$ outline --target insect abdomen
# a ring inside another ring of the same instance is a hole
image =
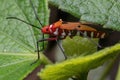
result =
[[[75,30],[71,30],[67,31],[69,30],[65,30],[61,33],[61,37],[62,35],[63,37],[62,33],[63,35],[63,32],[67,35],[64,35],[65,36],[70,36],[71,38],[75,36],[89,37],[92,38],[104,38],[108,35],[104,32],[98,31],[81,31]]]

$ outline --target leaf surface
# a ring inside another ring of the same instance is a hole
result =
[[[73,16],[77,16],[75,17],[80,18],[81,21],[91,22],[97,24],[95,23],[100,24],[102,24],[104,28],[109,28],[111,29],[120,31],[120,1],[118,0],[49,0],[50,2],[50,3],[55,5],[60,9],[73,15]]]
[[[119,80],[120,78],[120,64],[119,64],[118,75],[117,73],[116,80]]]
[[[9,19],[9,20],[5,18],[9,17],[17,17],[30,23],[35,25],[39,27],[41,27],[41,26],[37,20],[36,21],[35,16],[32,8],[30,4],[29,0],[0,0],[0,80],[22,80],[39,65],[40,65],[43,59],[45,59],[45,57],[41,56],[42,60],[41,60],[36,63],[32,65],[31,65],[37,58],[37,53],[35,53],[36,47],[36,40],[37,42],[38,38],[41,38],[40,34],[40,30],[38,30],[24,23],[17,20]],[[40,19],[43,25],[48,24],[49,11],[48,9],[47,0],[32,0],[33,3]],[[48,61],[44,60],[45,63]],[[41,46],[42,48],[42,45]]]
[[[43,71],[41,71],[39,75],[42,79],[43,80],[66,80],[71,77],[75,76],[82,76],[83,74],[88,72],[88,71],[101,65],[108,60],[113,59],[117,56],[118,56],[118,55],[120,51],[120,44],[118,44],[112,47],[107,48],[100,51],[94,53],[94,54],[83,57],[79,57],[69,60],[67,60],[63,62],[53,65],[50,65],[46,67]],[[83,80],[82,77],[80,77],[80,80]]]
[[[31,54],[27,55],[29,54],[17,53],[18,54],[12,53],[0,53],[0,80],[21,80],[27,76],[32,70],[40,64],[40,62],[34,63],[36,64],[30,65],[36,60],[36,56],[33,54]]]

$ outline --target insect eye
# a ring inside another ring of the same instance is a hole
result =
[[[46,28],[46,31],[48,31],[48,28]]]
[[[80,26],[79,24],[78,28],[82,27]]]

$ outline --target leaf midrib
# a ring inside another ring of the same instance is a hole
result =
[[[0,68],[9,66],[14,65],[20,63],[24,63],[22,62],[33,60],[31,59],[23,59],[25,60],[15,61],[15,62],[3,65],[0,66]]]

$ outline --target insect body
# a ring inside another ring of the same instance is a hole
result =
[[[77,35],[87,37],[89,39],[90,37],[95,38],[105,38],[108,34],[109,29],[108,31],[107,31],[102,28],[103,27],[97,27],[101,25],[96,25],[89,23],[72,22],[65,22],[60,19],[60,20],[50,25],[46,26],[42,28],[40,28],[34,25],[23,20],[16,17],[7,17],[7,19],[15,19],[23,22],[31,26],[41,30],[43,35],[43,39],[38,40],[37,43],[38,61],[40,59],[39,50],[40,52],[39,47],[39,42],[50,41],[55,40],[57,43],[59,47],[63,53],[65,55],[63,50],[58,41],[59,40],[65,39],[68,35],[70,38],[71,38]],[[31,0],[30,1],[30,3],[32,7],[36,18],[39,22],[40,25],[43,26],[39,19],[34,7]],[[50,38],[44,39],[44,34],[47,34],[51,36]],[[67,58],[66,55],[65,58]]]
[[[64,39],[68,36],[72,38],[73,37],[77,35],[81,36],[85,36],[93,38],[104,38],[108,35],[107,32],[99,30],[97,30],[97,29],[92,27],[87,24],[83,24],[79,22],[65,22],[60,19],[59,21],[55,23],[48,26],[46,26],[42,28],[42,32],[45,34],[48,34],[54,37],[57,37],[59,39]]]
[[[60,40],[65,39],[68,35],[71,39],[72,38],[77,35],[78,36],[87,37],[89,39],[95,44],[99,47],[101,48],[101,46],[90,39],[91,38],[104,38],[108,36],[109,35],[109,31],[111,30],[107,29],[103,29],[101,25],[99,25],[88,23],[72,22],[65,22],[60,19],[60,20],[55,23],[52,24],[44,27],[41,29],[43,33],[43,34],[47,34],[51,36],[53,36],[47,39],[44,39],[44,41],[56,40],[57,43],[63,53],[65,57],[66,58],[67,58],[66,55],[65,55],[63,50],[58,42],[58,40]],[[39,42],[41,42],[40,40]]]

